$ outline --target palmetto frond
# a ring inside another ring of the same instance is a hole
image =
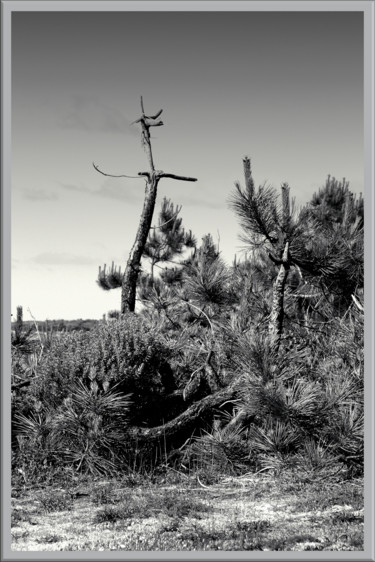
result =
[[[246,442],[243,437],[244,430],[246,429],[238,425],[225,425],[221,427],[215,422],[211,432],[203,431],[201,436],[193,438],[190,442],[184,453],[184,463],[188,460],[200,467],[214,467],[214,471],[223,471],[227,473],[234,473],[238,470],[243,469],[246,458]]]
[[[16,414],[13,424],[14,429],[17,435],[21,435],[35,440],[45,435],[50,430],[51,426],[51,416],[46,412],[34,412],[27,416],[21,413]]]
[[[342,409],[336,423],[336,440],[337,440],[335,449],[346,459],[351,460],[357,460],[361,461],[363,457],[364,445],[364,415],[363,408],[359,407],[356,403],[354,403]]]
[[[340,472],[343,468],[340,464],[338,455],[336,455],[332,452],[332,448],[326,445],[323,441],[319,440],[317,441],[311,438],[307,438],[303,443],[300,449],[293,459],[294,468],[298,470],[301,475],[314,479],[327,478]]]
[[[279,453],[284,454],[289,453],[295,449],[300,442],[301,436],[299,432],[292,426],[279,420],[275,420],[271,417],[267,417],[262,427],[260,427],[253,425],[250,428],[248,437],[250,445],[252,451],[259,453],[275,454]]]

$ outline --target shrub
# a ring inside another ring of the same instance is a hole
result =
[[[53,409],[59,407],[65,398],[71,394],[72,385],[75,381],[83,379],[85,371],[87,367],[87,350],[90,346],[90,332],[64,332],[52,339],[50,347],[42,357],[38,370],[38,378],[33,381],[30,387],[30,391],[34,399]]]
[[[71,387],[71,395],[55,410],[44,406],[38,413],[28,417],[18,414],[15,422],[20,443],[18,462],[27,472],[27,477],[32,480],[42,477],[45,468],[45,477],[49,476],[51,467],[64,464],[77,470],[95,475],[113,473],[119,452],[119,446],[125,439],[126,417],[129,405],[128,397],[114,391],[100,392],[95,381],[87,389],[81,381],[76,381]]]
[[[132,394],[132,406],[129,415],[134,423],[143,423],[155,425],[162,423],[161,412],[167,410],[162,408],[164,396],[175,389],[174,379],[168,361],[171,351],[164,342],[156,329],[151,327],[142,319],[131,314],[123,318],[106,323],[97,323],[90,332],[63,333],[54,339],[49,350],[45,355],[39,369],[40,378],[36,379],[31,386],[31,392],[36,399],[54,409],[59,407],[72,392],[71,387],[77,380],[82,381],[88,388],[93,380],[97,382],[99,389],[104,391],[116,386],[117,391],[127,394]]]
[[[166,417],[165,410],[162,406],[165,394],[172,392],[175,388],[172,371],[168,363],[171,351],[164,342],[157,330],[132,313],[123,318],[106,323],[101,323],[94,329],[90,335],[89,345],[86,351],[86,365],[83,376],[87,379],[94,376],[99,385],[104,388],[116,385],[117,389],[125,394],[132,394],[132,406],[130,412],[131,423],[141,423],[156,425],[162,422],[161,412]]]

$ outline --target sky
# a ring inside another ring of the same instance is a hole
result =
[[[12,12],[12,179],[11,192],[12,314],[22,304],[25,318],[52,319],[100,318],[110,310],[120,309],[120,290],[104,291],[96,284],[99,265],[115,263],[124,267],[136,233],[144,195],[144,179],[106,177],[93,170],[93,161],[106,173],[136,176],[148,168],[147,157],[141,143],[139,125],[131,123],[141,116],[140,98],[142,94],[147,115],[162,109],[163,127],[151,128],[153,153],[156,170],[198,178],[195,184],[163,178],[159,184],[154,225],[163,196],[182,206],[183,227],[191,229],[200,243],[203,235],[211,233],[228,265],[243,252],[238,222],[227,202],[237,180],[243,185],[243,157],[250,156],[255,185],[266,183],[278,188],[287,181],[297,204],[305,204],[324,183],[328,175],[347,179],[354,194],[363,192],[363,18],[362,12],[32,12]]]

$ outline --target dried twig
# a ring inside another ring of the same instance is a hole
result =
[[[96,171],[105,176],[110,177],[118,178],[123,177],[135,179],[140,179],[140,177],[139,176],[121,175],[115,175],[106,173],[100,170],[98,166],[93,163],[93,166]]]

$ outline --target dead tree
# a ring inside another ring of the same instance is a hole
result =
[[[131,249],[124,273],[120,280],[121,284],[121,313],[134,312],[136,299],[136,288],[141,266],[141,260],[151,225],[156,201],[158,184],[161,178],[169,178],[177,180],[193,182],[198,180],[194,178],[174,174],[155,169],[152,152],[150,133],[150,128],[156,126],[163,126],[163,121],[159,118],[163,110],[158,111],[155,115],[149,116],[145,114],[142,96],[141,97],[141,106],[142,116],[133,123],[140,123],[141,127],[142,143],[145,149],[148,161],[149,170],[144,172],[139,172],[138,176],[143,177],[146,181],[144,202],[139,224],[134,243]],[[99,270],[99,277],[98,282],[104,288],[112,288],[111,286],[106,287],[105,271]],[[98,167],[94,165],[95,169],[101,173]]]

